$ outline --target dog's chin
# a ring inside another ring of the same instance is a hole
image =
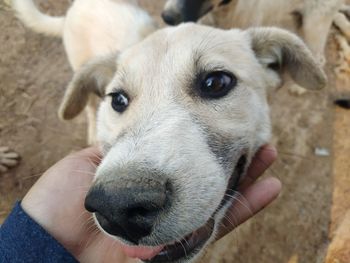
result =
[[[245,169],[247,160],[245,155],[242,155],[239,159],[231,176],[228,182],[226,191],[222,200],[216,210],[204,225],[179,240],[156,247],[141,247],[129,245],[127,241],[121,241],[118,237],[112,236],[121,242],[121,247],[125,254],[129,256],[137,257],[145,262],[154,263],[166,262],[170,263],[185,263],[193,261],[198,256],[199,256],[204,247],[208,244],[215,238],[215,234],[220,225],[220,223],[228,207],[232,204],[234,197],[232,193],[236,190],[239,180]],[[137,256],[142,249],[141,256]]]

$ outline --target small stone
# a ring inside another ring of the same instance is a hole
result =
[[[320,156],[325,157],[330,155],[330,153],[328,149],[320,147],[316,147],[314,152],[316,156]]]

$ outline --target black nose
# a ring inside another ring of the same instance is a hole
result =
[[[121,181],[109,182],[105,185],[101,183],[92,187],[89,192],[85,200],[85,207],[89,212],[94,212],[99,223],[104,230],[110,234],[121,237],[138,245],[140,239],[151,234],[155,222],[159,215],[164,209],[168,199],[167,195],[169,191],[167,184],[163,183],[146,180],[147,183],[141,183],[140,181],[128,182],[123,181],[120,187]]]
[[[172,12],[164,11],[163,11],[161,15],[161,16],[163,20],[166,24],[174,26],[180,23],[181,22],[180,15],[177,15]]]

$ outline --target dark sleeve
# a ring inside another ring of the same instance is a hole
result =
[[[15,263],[23,262],[28,263],[32,262],[39,263],[43,262],[48,263],[52,263],[56,262],[63,263],[77,263],[78,261],[60,244],[38,224],[25,213],[18,201],[11,213],[0,228],[0,263]]]

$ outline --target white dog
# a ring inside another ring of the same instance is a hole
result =
[[[266,93],[281,85],[283,73],[289,73],[296,83],[308,89],[320,89],[326,85],[325,75],[303,42],[293,34],[278,28],[258,28],[246,30],[222,30],[194,24],[185,24],[178,27],[168,28],[157,31],[141,42],[122,52],[91,60],[77,71],[67,90],[61,109],[63,115],[74,116],[82,110],[90,93],[94,92],[101,95],[103,99],[98,114],[98,139],[103,150],[103,160],[97,171],[94,182],[85,200],[85,207],[93,213],[97,223],[101,229],[121,242],[125,253],[150,262],[190,262],[197,258],[203,249],[214,237],[227,208],[232,202],[238,183],[258,148],[269,141],[271,129]]]
[[[94,57],[108,54],[112,51],[120,51],[142,40],[143,38],[156,29],[156,24],[150,16],[138,6],[136,0],[75,0],[64,17],[54,17],[48,16],[40,12],[35,6],[32,0],[13,0],[12,5],[21,21],[26,25],[35,31],[43,34],[62,37],[67,55],[72,68],[75,72],[84,63],[88,60]],[[89,99],[88,115],[89,131],[89,143],[93,143],[95,136],[95,125],[96,121],[95,114],[97,105],[96,96],[92,95]],[[72,116],[64,114],[63,119],[70,119]]]

